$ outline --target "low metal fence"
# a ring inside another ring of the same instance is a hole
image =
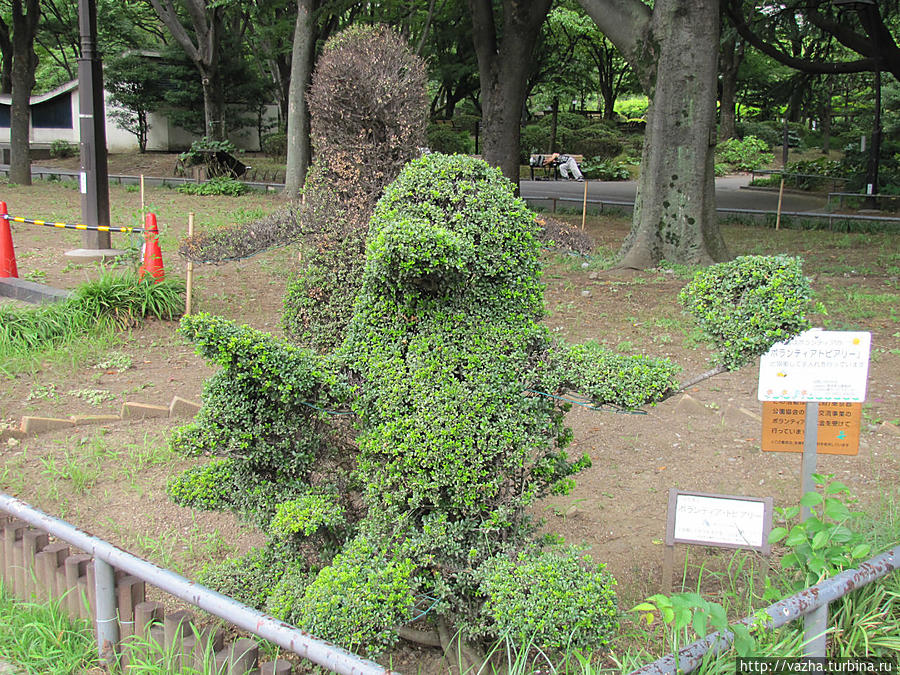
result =
[[[771,605],[763,610],[770,618],[765,624],[765,630],[775,629],[800,618],[805,619],[804,636],[806,644],[804,657],[825,657],[828,605],[843,596],[893,572],[900,569],[900,544],[892,549],[872,558],[855,569],[846,570],[796,594]],[[729,648],[734,639],[734,632],[727,631],[712,633],[678,651],[634,671],[629,675],[675,675],[679,672],[690,672],[699,667],[707,654],[715,655]],[[756,615],[742,619],[738,623],[749,627],[757,623]]]
[[[69,613],[93,621],[97,637],[98,656],[110,666],[118,661],[120,647],[129,648],[128,637],[135,635],[158,642],[162,646],[176,649],[182,658],[196,661],[212,649],[218,664],[230,675],[241,675],[256,668],[258,646],[251,639],[238,640],[227,646],[215,631],[192,629],[189,612],[173,612],[166,616],[161,604],[145,601],[145,582],[260,638],[267,640],[332,672],[348,675],[390,675],[392,671],[189,580],[178,574],[137,557],[66,522],[48,515],[10,495],[0,492],[0,577],[19,599],[45,601],[57,598]],[[291,673],[290,663],[283,661],[260,665],[259,673]],[[84,553],[70,553],[70,544]],[[50,535],[60,541],[50,543]]]

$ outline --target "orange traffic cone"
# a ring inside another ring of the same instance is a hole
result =
[[[155,214],[149,212],[145,218],[144,234],[145,238],[145,242],[143,248],[143,260],[139,270],[139,280],[143,280],[145,274],[149,274],[154,278],[154,283],[158,283],[164,279],[164,272],[161,251],[158,240],[158,233],[157,220]]]
[[[0,201],[0,277],[13,277],[18,278],[18,274],[9,220],[7,218],[7,203]]]

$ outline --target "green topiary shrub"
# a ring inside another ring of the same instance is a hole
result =
[[[560,551],[523,551],[514,556],[496,556],[485,561],[476,574],[481,592],[487,597],[482,612],[489,617],[494,634],[506,636],[519,644],[529,644],[546,653],[564,653],[568,650],[594,651],[607,646],[618,629],[617,604],[614,590],[615,580],[599,566],[573,548]]]
[[[332,356],[323,356],[209,317],[187,318],[183,331],[224,371],[211,379],[198,420],[175,438],[183,450],[228,458],[222,463],[187,473],[170,492],[186,503],[219,504],[249,514],[268,535],[272,569],[267,579],[247,574],[252,583],[268,583],[252,597],[282,618],[344,646],[377,652],[393,644],[398,628],[429,609],[417,626],[463,664],[501,637],[526,638],[548,652],[605,646],[616,624],[612,579],[572,550],[548,550],[529,509],[547,494],[567,494],[591,459],[567,455],[572,433],[564,425],[567,392],[580,391],[596,405],[637,406],[675,393],[677,367],[665,360],[612,354],[595,343],[570,346],[554,341],[545,324],[536,219],[498,170],[470,156],[430,154],[409,163],[385,191],[372,214],[360,290],[343,344]],[[738,259],[734,265],[714,268],[694,283],[697,311],[706,330],[720,333],[729,364],[802,326],[802,288],[788,261]],[[355,415],[356,443],[338,443],[347,403]],[[729,343],[733,325],[740,325],[740,345]]]
[[[269,603],[269,608],[278,608],[280,618],[302,627],[317,637],[342,644],[352,649],[363,648],[371,654],[377,654],[397,641],[395,627],[409,621],[414,601],[412,586],[413,577],[418,565],[409,557],[386,550],[383,542],[370,540],[362,534],[348,543],[344,550],[303,589],[282,585]]]
[[[192,423],[176,431],[172,438],[173,448],[186,455],[210,455],[226,459],[188,471],[170,482],[167,493],[176,503],[197,508],[231,509],[264,528],[269,526],[281,503],[315,494],[329,494],[335,491],[334,483],[345,484],[350,480],[339,471],[323,472],[323,463],[327,466],[343,452],[340,442],[328,436],[326,405],[338,405],[346,395],[346,387],[329,368],[329,364],[316,358],[312,353],[245,326],[241,327],[221,318],[200,314],[183,318],[180,333],[196,344],[198,353],[222,367],[222,371],[206,381],[203,394],[204,405]],[[311,476],[319,476],[317,485]]]
[[[781,256],[743,256],[729,262],[714,265],[698,273],[681,292],[678,298],[719,352],[714,357],[715,362],[731,370],[737,369],[768,350],[776,342],[786,340],[809,328],[805,313],[811,300],[812,294],[808,279],[802,275],[800,258]]]

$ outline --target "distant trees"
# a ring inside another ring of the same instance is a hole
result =
[[[11,96],[10,131],[11,146],[9,179],[13,182],[25,185],[31,185],[30,148],[29,132],[30,122],[30,96],[35,83],[35,71],[37,67],[37,58],[34,47],[35,36],[38,30],[40,14],[40,0],[10,0],[9,6],[10,24],[0,18],[0,46],[4,47],[3,53],[4,71],[8,67]]]
[[[161,107],[163,96],[163,88],[159,78],[160,68],[146,57],[132,53],[108,60],[104,72],[105,87],[110,93],[111,101],[120,108],[107,112],[121,128],[136,136],[141,154],[146,151],[149,128],[148,115]]]

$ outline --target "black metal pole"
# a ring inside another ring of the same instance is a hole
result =
[[[878,180],[881,146],[881,80],[880,59],[877,59],[874,84],[875,94],[873,127],[866,181],[866,194],[879,194]],[[877,198],[871,196],[867,201],[868,208],[877,208]]]
[[[81,47],[81,55],[78,59],[80,149],[81,167],[81,192],[82,222],[93,226],[110,224],[108,178],[104,99],[101,61],[96,49],[96,0],[78,0],[79,24]],[[86,231],[82,237],[85,249],[102,250],[111,249],[109,232]]]

